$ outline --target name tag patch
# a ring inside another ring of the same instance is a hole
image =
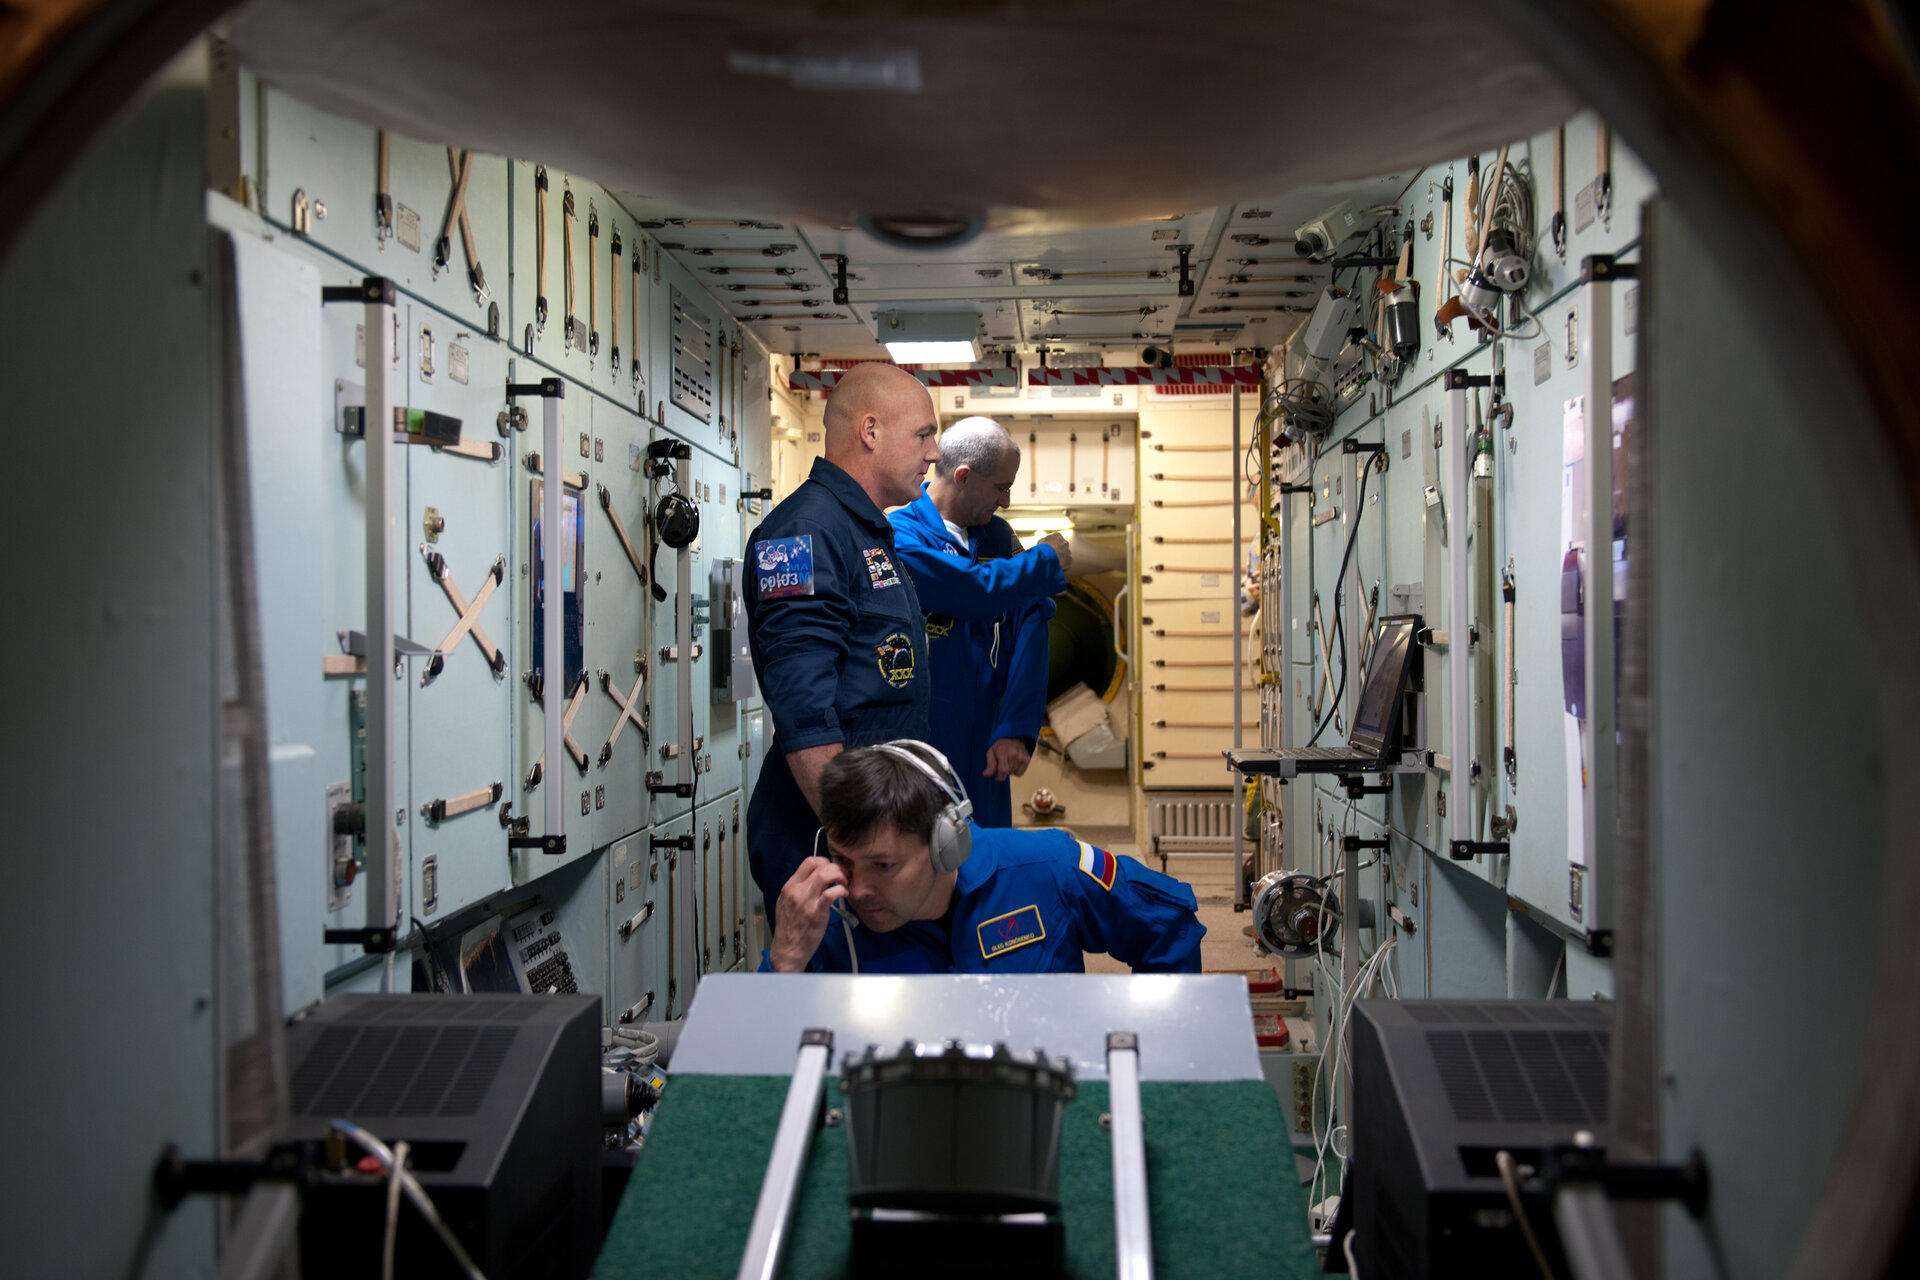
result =
[[[1044,939],[1046,935],[1037,905],[1029,905],[982,922],[975,926],[983,959],[990,960],[1009,951]]]
[[[1117,873],[1117,859],[1113,854],[1084,842],[1079,842],[1080,855],[1078,868],[1101,885],[1103,889],[1111,891]]]
[[[872,548],[862,551],[873,589],[900,586],[900,578],[886,550],[882,548]]]
[[[814,595],[814,563],[811,534],[763,540],[754,545],[758,593],[762,600],[793,596]]]

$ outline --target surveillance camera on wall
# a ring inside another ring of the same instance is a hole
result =
[[[1354,327],[1359,323],[1361,308],[1359,300],[1344,290],[1329,288],[1323,291],[1304,329],[1299,348],[1302,356],[1298,377],[1306,383],[1323,383],[1331,372],[1335,361],[1346,346]]]
[[[1295,230],[1295,252],[1314,261],[1323,261],[1331,257],[1340,244],[1361,230],[1359,210],[1352,200],[1345,200]]]

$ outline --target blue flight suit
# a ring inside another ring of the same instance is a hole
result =
[[[1105,953],[1141,972],[1201,972],[1200,942],[1207,929],[1196,918],[1197,903],[1190,886],[1138,863],[1079,841],[1065,829],[1013,830],[975,827],[969,857],[958,869],[950,921],[913,921],[887,933],[872,932],[852,918],[852,937],[861,973],[1084,973],[1083,952]],[[849,972],[847,932],[834,918],[809,964],[809,972]],[[770,959],[763,954],[762,971],[770,970]]]
[[[748,536],[745,598],[751,654],[758,684],[773,721],[773,738],[748,807],[748,846],[752,873],[764,896],[770,926],[779,893],[792,872],[811,852],[818,821],[786,762],[788,753],[833,742],[853,748],[900,738],[925,739],[928,729],[930,680],[923,614],[912,580],[897,564],[892,525],[848,473],[824,459],[816,459],[808,478]]]
[[[983,777],[989,745],[1002,738],[1025,739],[1031,751],[1045,713],[1048,670],[1048,621],[1054,613],[1053,597],[1066,589],[1066,577],[1052,548],[1043,546],[1021,554],[1010,526],[1000,517],[966,531],[967,543],[958,544],[924,486],[919,500],[891,514],[900,558],[915,583],[925,615],[932,677],[931,732],[926,740],[943,753],[964,780],[976,823],[987,828],[1012,826],[1011,783]]]

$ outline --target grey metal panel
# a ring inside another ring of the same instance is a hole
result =
[[[600,758],[622,713],[611,692],[634,697],[636,709],[644,716],[648,686],[663,669],[656,652],[649,654],[645,626],[647,591],[628,560],[600,494],[604,487],[611,510],[617,512],[627,535],[645,565],[647,501],[651,488],[643,472],[647,427],[634,413],[595,396],[580,396],[577,408],[591,415],[570,433],[570,464],[591,473],[587,505],[590,596],[586,653],[591,683],[586,710],[576,724],[576,736],[593,761],[587,780],[593,785],[595,844],[600,845],[644,825],[646,809],[644,774],[658,758],[633,722],[625,722],[604,763]],[[636,690],[636,659],[647,661],[647,680]],[[577,441],[583,431],[589,436],[589,457],[578,457]],[[610,356],[610,334],[602,337]],[[654,724],[654,742],[663,741]]]
[[[1802,1241],[1814,1204],[1809,1193],[1835,1154],[1869,1046],[1868,1019],[1881,949],[1883,857],[1911,855],[1910,838],[1886,831],[1885,739],[1865,727],[1885,723],[1866,614],[1880,605],[1860,595],[1844,537],[1846,496],[1823,481],[1823,465],[1781,370],[1767,359],[1753,320],[1706,248],[1714,229],[1689,226],[1662,202],[1650,210],[1648,395],[1655,456],[1651,751],[1652,930],[1657,934],[1659,1108],[1665,1159],[1700,1145],[1714,1174],[1713,1203],[1698,1225],[1673,1209],[1665,1215],[1666,1275],[1780,1275]],[[1811,878],[1821,900],[1841,907],[1842,927],[1821,932],[1807,962],[1780,964],[1785,946],[1805,937],[1803,887]],[[1819,1037],[1796,1037],[1772,1053],[1780,1009],[1817,1009]],[[1766,759],[1790,762],[1791,774],[1754,765]],[[1737,622],[1757,610],[1768,622],[1757,629]]]
[[[666,952],[669,880],[664,855],[650,850],[647,832],[643,831],[613,842],[606,857],[607,898],[606,943],[610,958],[605,1013],[610,1024],[618,1025],[624,1013],[633,1011],[632,1022],[665,1018],[667,973]]]
[[[829,1027],[843,1052],[904,1039],[1006,1042],[1014,1049],[1040,1048],[1069,1058],[1081,1078],[1105,1079],[1105,1036],[1109,1030],[1137,1030],[1141,1037],[1141,1075],[1148,1080],[1262,1080],[1243,977],[1218,975],[777,975],[713,974],[706,979],[675,1054],[675,1071],[726,1075],[785,1074],[792,1068],[792,1046],[806,1027]]]
[[[528,786],[532,768],[544,752],[545,719],[541,704],[531,696],[527,678],[532,666],[532,584],[536,570],[531,529],[537,516],[536,485],[562,471],[586,475],[587,489],[567,492],[580,502],[589,567],[599,538],[610,535],[592,518],[599,513],[593,490],[593,467],[582,462],[577,449],[578,431],[592,422],[590,400],[572,387],[562,401],[563,456],[557,469],[542,457],[543,474],[537,475],[525,465],[529,455],[542,454],[543,401],[538,397],[521,397],[517,403],[529,414],[529,429],[512,435],[511,473],[513,536],[508,568],[515,628],[515,665],[510,675],[513,692],[514,775],[506,798],[514,802],[514,814],[531,818],[533,834],[541,834],[546,787],[562,786],[564,826],[569,838],[566,853],[557,857],[534,849],[515,850],[509,855],[515,884],[524,884],[592,851],[595,846],[591,799],[598,742],[592,741],[590,709],[602,694],[591,680],[571,730],[572,739],[587,755],[587,768],[582,771],[564,749],[560,761],[545,761],[538,785]],[[593,617],[599,588],[586,573],[584,665],[590,672]],[[516,366],[516,376],[531,376],[522,362]],[[581,812],[581,795],[587,796],[586,813]]]
[[[313,407],[308,428],[320,437],[319,491],[322,510],[322,635],[315,636],[308,651],[317,680],[320,655],[340,652],[339,632],[365,628],[366,453],[364,439],[342,435],[334,426],[341,405],[364,404],[363,332],[365,310],[357,306],[321,307],[321,366],[326,377],[323,403]],[[352,780],[351,695],[364,689],[366,676],[326,678],[321,687],[324,730],[319,757],[322,784]],[[418,820],[410,796],[411,727],[403,709],[395,723],[393,781],[401,872],[398,902],[404,915],[418,912],[407,870]],[[391,556],[394,567],[394,617],[403,625],[409,620],[410,558],[418,555],[411,540],[396,536]],[[295,240],[281,241],[318,264],[323,287],[358,284],[362,274]],[[368,917],[366,886],[355,883],[350,903],[325,917],[325,926],[350,928],[384,923]],[[397,514],[408,510],[409,449],[396,447],[392,472],[392,507]],[[415,305],[403,302],[394,309],[400,329],[394,385],[404,387],[410,313]],[[322,951],[329,974],[364,957],[358,946],[325,946]],[[387,673],[397,691],[419,677],[419,659],[409,659],[398,674]],[[288,946],[303,946],[313,937],[312,925],[297,926]],[[362,876],[378,873],[380,851],[369,849]],[[256,495],[256,506],[270,509],[277,495]],[[315,851],[312,862],[325,874],[325,854]]]
[[[259,629],[268,714],[283,1007],[291,1011],[321,999],[324,969],[316,929],[326,910],[324,819],[319,761],[320,744],[340,735],[343,727],[326,720],[316,658],[325,629],[322,606],[322,502],[313,478],[320,473],[324,437],[313,406],[332,403],[321,370],[320,273],[312,263],[260,238],[266,227],[229,202],[209,201],[215,221],[232,226],[240,325],[246,338],[241,355],[253,509]]]
[[[410,483],[395,538],[405,553],[411,639],[438,647],[461,617],[430,570],[425,552],[442,556],[450,580],[470,607],[486,587],[495,562],[503,561],[503,577],[477,616],[478,625],[506,660],[505,672],[496,676],[471,631],[444,655],[441,674],[422,685],[428,659],[408,663],[413,793],[408,822],[414,833],[408,870],[413,911],[428,923],[511,884],[506,835],[497,817],[497,804],[511,801],[522,812],[514,782],[510,732],[514,698],[524,693],[514,671],[522,662],[514,618],[513,461],[509,443],[499,437],[496,422],[506,380],[506,350],[422,307],[407,307],[405,394],[397,402],[461,419],[464,443],[502,446],[503,457],[495,462],[416,446],[406,447]],[[500,799],[434,824],[422,810],[432,802],[464,796],[495,783],[503,785]],[[435,857],[436,902],[428,911],[422,871],[427,856]],[[465,382],[455,380],[450,347],[465,348]],[[430,506],[445,524],[429,542],[423,518]],[[432,374],[423,372],[423,326],[432,336]]]
[[[169,1140],[198,1155],[217,1150],[213,929],[215,746],[213,520],[207,232],[203,212],[204,96],[182,63],[108,126],[50,191],[0,269],[0,360],[17,426],[8,446],[9,495],[0,522],[13,549],[5,653],[16,678],[7,707],[8,891],[16,905],[9,938],[20,954],[45,957],[50,968],[9,985],[5,1006],[10,1032],[0,1082],[11,1103],[0,1112],[0,1135],[13,1151],[34,1151],[33,1168],[10,1177],[0,1210],[10,1275],[207,1275],[213,1269],[214,1205],[202,1201],[161,1216],[145,1194],[155,1153]],[[106,1019],[140,1049],[141,1104],[101,1105],[127,1088],[124,1055],[86,1051]]]
[[[382,275],[473,329],[486,332],[487,307],[469,287],[466,260],[457,225],[453,230],[449,269],[433,277],[434,247],[452,190],[445,146],[398,135],[391,136],[391,188],[398,221],[404,208],[419,216],[419,250],[406,247],[397,235],[381,244],[375,232],[374,206],[378,175],[377,131],[373,127],[328,114],[272,88],[266,90],[263,120],[265,168],[260,176],[261,210],[268,219],[283,228],[292,226],[294,193],[306,194],[312,241],[370,274]],[[489,287],[505,319],[508,272],[507,160],[477,154],[472,161],[466,194],[467,211]],[[325,203],[325,217],[317,216],[319,203]]]

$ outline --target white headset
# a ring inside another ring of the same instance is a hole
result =
[[[936,815],[929,843],[934,871],[943,874],[957,869],[969,857],[971,845],[970,819],[974,810],[955,771],[945,756],[929,744],[915,740],[904,739],[873,745],[876,749],[906,762],[932,779],[948,797],[948,802]],[[939,763],[937,771],[925,756]]]

